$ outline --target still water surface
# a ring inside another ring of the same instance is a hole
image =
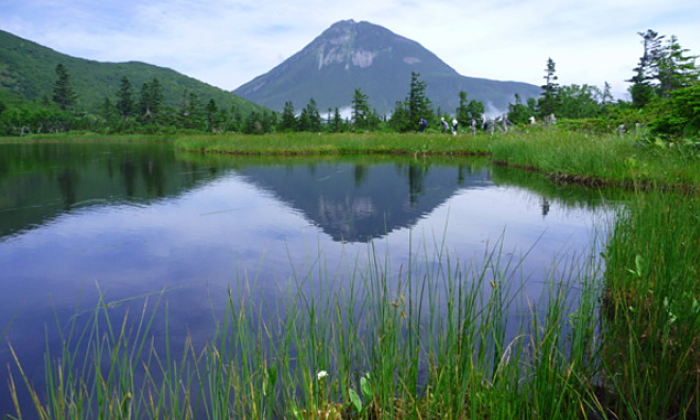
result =
[[[411,254],[431,260],[441,248],[456,262],[478,261],[494,246],[518,263],[512,281],[527,281],[523,291],[534,302],[542,292],[545,269],[555,260],[587,258],[610,217],[611,210],[597,192],[558,189],[531,175],[491,167],[485,162],[463,158],[447,160],[375,157],[335,158],[250,158],[178,154],[170,143],[128,143],[74,143],[0,144],[0,334],[4,331],[31,374],[40,383],[45,342],[55,343],[58,330],[77,313],[93,308],[100,290],[116,313],[130,308],[137,313],[148,297],[154,301],[161,292],[168,303],[170,335],[183,337],[187,331],[197,343],[210,339],[214,329],[213,318],[222,313],[228,288],[245,280],[255,283],[266,300],[278,300],[311,268],[317,270],[319,260],[333,271],[358,255],[366,255],[369,241],[396,267],[406,264]],[[9,355],[4,345],[0,351],[0,384],[6,384]],[[11,409],[6,391],[1,391],[0,415]],[[162,320],[156,320],[154,334],[162,334]],[[308,285],[317,289],[323,282]]]

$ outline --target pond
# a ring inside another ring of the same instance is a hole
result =
[[[41,387],[45,344],[53,345],[69,321],[94,309],[100,293],[117,314],[140,311],[145,302],[167,301],[171,341],[177,342],[189,335],[194,342],[203,343],[214,335],[214,319],[225,311],[228,289],[252,283],[266,301],[276,302],[298,286],[316,294],[325,284],[316,277],[327,275],[342,284],[344,267],[372,250],[397,271],[413,258],[424,258],[429,265],[448,255],[453,263],[478,264],[496,247],[523,300],[537,301],[543,292],[544,278],[553,265],[567,267],[553,262],[594,258],[613,212],[610,203],[600,192],[554,186],[539,176],[491,166],[487,161],[467,158],[360,157],[269,158],[194,155],[176,152],[170,142],[94,143],[93,142],[0,144],[0,331],[16,351],[31,378]],[[5,344],[0,351],[2,385],[7,383],[7,365],[14,364]],[[0,414],[12,413],[8,392],[1,392]],[[163,334],[163,318],[154,320],[154,335]]]

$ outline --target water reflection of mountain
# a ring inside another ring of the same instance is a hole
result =
[[[308,219],[321,228],[336,241],[364,241],[381,236],[396,229],[412,226],[424,215],[432,211],[446,201],[460,189],[480,187],[488,184],[489,172],[484,168],[477,169],[465,164],[458,166],[431,166],[405,162],[398,164],[387,163],[370,165],[346,163],[323,163],[289,166],[255,166],[240,168],[237,171],[258,187],[268,191],[291,207],[299,210]]]

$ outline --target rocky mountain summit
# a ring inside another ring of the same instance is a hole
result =
[[[517,92],[523,100],[540,94],[540,87],[526,83],[508,82],[462,76],[434,54],[416,42],[375,24],[345,20],[334,24],[300,51],[270,71],[237,88],[234,92],[244,98],[281,112],[286,101],[292,101],[296,109],[301,109],[313,98],[322,112],[329,108],[344,108],[350,106],[354,90],[359,87],[369,98],[370,104],[381,113],[391,113],[397,101],[404,100],[408,92],[412,72],[417,72],[427,85],[426,93],[436,108],[440,107],[444,112],[453,112],[459,103],[459,91],[466,91],[471,99],[481,100],[486,106],[504,110]]]

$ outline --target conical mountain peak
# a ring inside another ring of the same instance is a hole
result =
[[[539,87],[521,83],[493,81],[462,76],[434,54],[416,42],[395,33],[381,26],[363,21],[343,20],[333,24],[299,52],[268,72],[243,85],[234,91],[238,95],[276,110],[282,110],[286,101],[291,101],[297,109],[304,106],[313,98],[321,110],[338,107],[343,108],[350,105],[355,88],[360,88],[369,98],[370,104],[381,113],[390,113],[397,101],[404,100],[408,91],[412,72],[418,72],[427,85],[426,93],[436,106],[452,113],[458,104],[460,89],[468,92],[470,99],[478,99],[505,108],[516,92],[525,98],[538,95]]]

